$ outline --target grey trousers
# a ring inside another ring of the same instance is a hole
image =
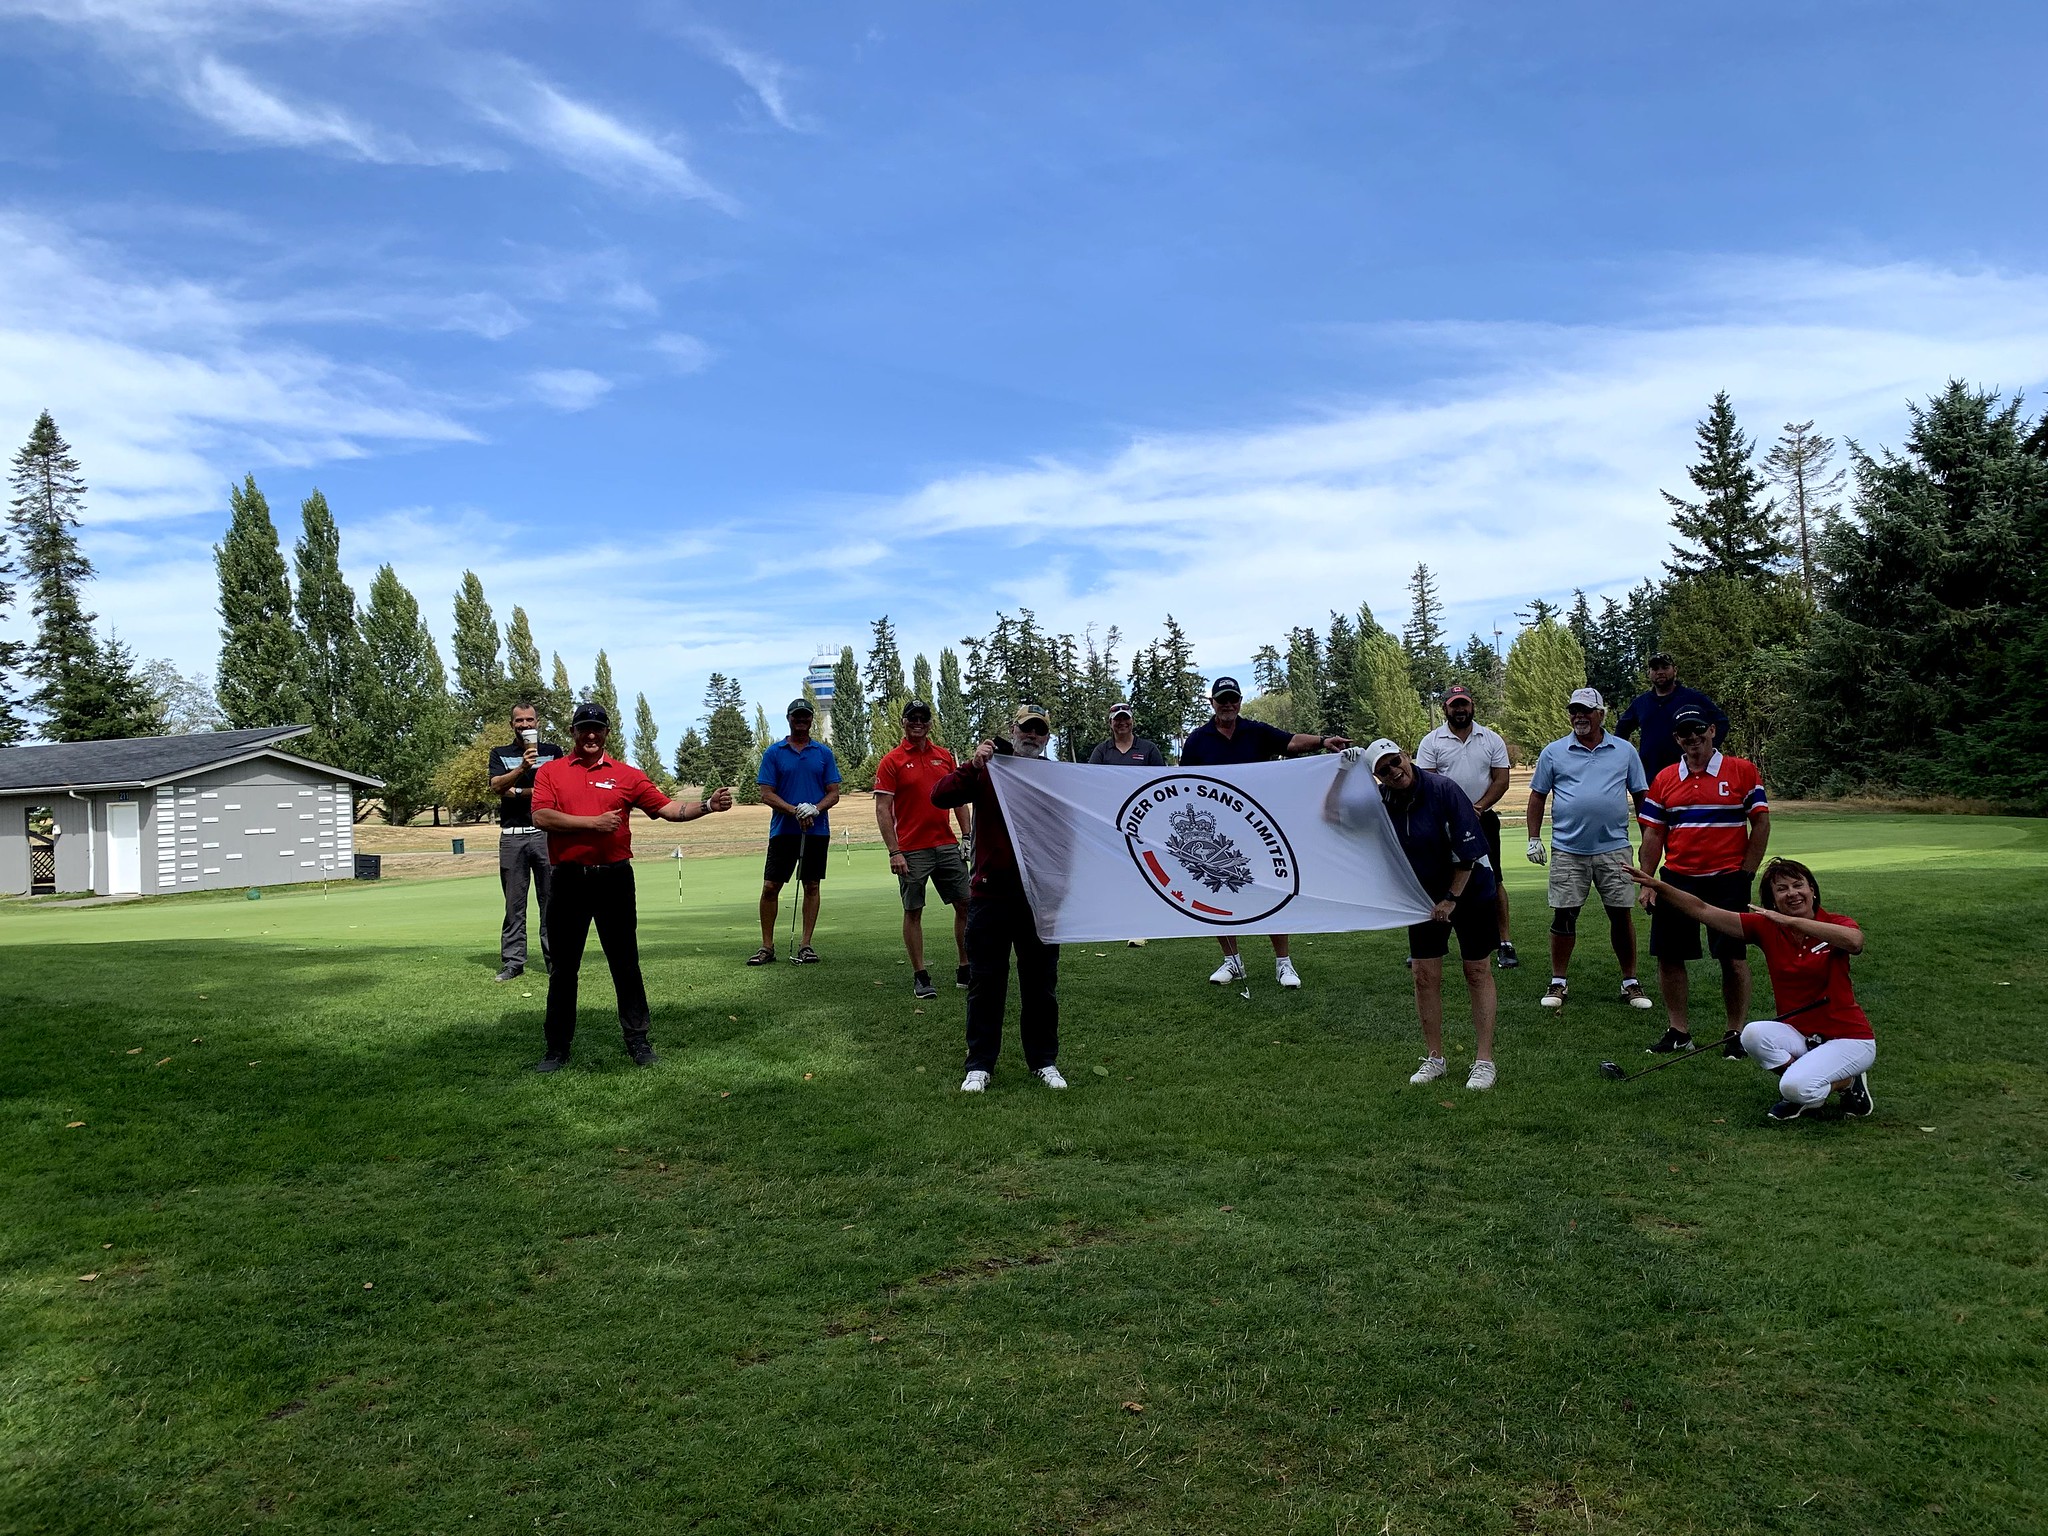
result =
[[[528,958],[526,908],[530,881],[539,905],[541,944],[543,964],[549,964],[549,944],[546,921],[551,878],[545,833],[500,834],[500,877],[505,899],[505,912],[501,934],[501,964],[524,968]]]

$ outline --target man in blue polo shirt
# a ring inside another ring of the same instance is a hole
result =
[[[1630,1006],[1647,1010],[1653,1004],[1637,977],[1633,884],[1629,876],[1631,803],[1639,813],[1648,785],[1641,759],[1629,743],[1604,731],[1605,701],[1596,689],[1585,687],[1572,692],[1566,705],[1572,733],[1542,748],[1532,777],[1527,808],[1528,858],[1539,866],[1547,861],[1541,833],[1547,799],[1555,797],[1548,897],[1553,916],[1549,934],[1554,976],[1541,1002],[1544,1007],[1561,1008],[1568,995],[1567,969],[1574,947],[1579,912],[1590,892],[1597,889],[1609,920],[1612,945],[1622,972],[1621,999]]]
[[[1190,732],[1183,745],[1180,766],[1189,767],[1251,763],[1324,751],[1340,751],[1350,745],[1348,738],[1287,731],[1241,715],[1242,691],[1236,679],[1227,676],[1216,678],[1211,691],[1212,719]],[[1241,982],[1246,978],[1236,938],[1227,936],[1218,938],[1224,957],[1223,963],[1208,979],[1218,985]],[[1298,989],[1302,984],[1289,955],[1289,935],[1271,935],[1278,983],[1283,988]]]
[[[816,963],[820,958],[812,946],[830,847],[829,809],[839,800],[841,775],[830,746],[811,737],[814,710],[806,698],[793,699],[785,711],[790,733],[765,752],[757,776],[762,800],[773,810],[759,911],[762,945],[747,961],[748,966],[767,965],[775,960],[774,935],[780,892],[794,873],[801,879],[803,891],[802,941],[791,958],[797,964]]]
[[[1692,709],[1701,712],[1712,726],[1713,746],[1718,749],[1726,740],[1731,723],[1716,702],[1701,691],[1679,683],[1674,659],[1667,651],[1657,651],[1646,662],[1651,687],[1638,695],[1618,719],[1615,732],[1623,738],[1636,737],[1646,776],[1653,781],[1663,769],[1677,762],[1681,754],[1673,731],[1680,711]]]

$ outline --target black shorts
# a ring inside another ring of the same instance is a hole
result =
[[[1504,876],[1501,848],[1501,822],[1498,813],[1490,809],[1478,812],[1483,834],[1489,850],[1491,868],[1497,878]]]
[[[1687,961],[1701,959],[1701,923],[1679,912],[1675,906],[1659,901],[1651,911],[1649,953],[1660,960]],[[1665,871],[1660,877],[1667,883],[1714,907],[1734,912],[1745,912],[1751,904],[1752,877],[1739,871],[1706,875],[1683,875]],[[1746,954],[1746,940],[1709,931],[1707,953],[1717,960],[1741,960]]]
[[[764,882],[779,885],[786,883],[796,871],[801,854],[801,880],[805,883],[820,881],[825,877],[831,840],[828,835],[796,832],[770,836],[764,869]]]
[[[1418,960],[1443,958],[1448,954],[1451,937],[1456,934],[1461,959],[1467,962],[1486,958],[1500,942],[1494,895],[1490,892],[1484,898],[1462,897],[1456,903],[1449,922],[1430,921],[1412,925],[1407,928],[1410,957]]]

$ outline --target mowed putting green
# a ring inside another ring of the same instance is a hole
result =
[[[1873,1120],[1764,1125],[1769,1086],[1754,1069],[1707,1058],[1623,1087],[1596,1075],[1601,1057],[1639,1064],[1662,1019],[1620,1007],[1603,938],[1582,942],[1572,1004],[1546,1015],[1539,872],[1512,865],[1525,968],[1504,980],[1499,1089],[1465,1092],[1470,1030],[1456,1022],[1452,1080],[1409,1089],[1419,1046],[1398,933],[1312,939],[1297,950],[1306,989],[1283,995],[1252,940],[1252,998],[1205,985],[1213,945],[1072,946],[1062,958],[1065,1095],[1041,1089],[1010,1050],[987,1097],[958,1095],[963,993],[914,1002],[880,852],[834,857],[816,968],[751,971],[753,859],[640,867],[641,919],[660,1066],[627,1065],[594,948],[573,1068],[536,1077],[543,983],[494,985],[497,885],[482,879],[0,915],[0,1531],[1419,1532],[2037,1531],[2048,1527],[2040,1428],[2047,1422],[2048,823],[1806,814],[1781,817],[1776,848],[1808,860],[1871,936],[1857,983],[1881,1036]]]

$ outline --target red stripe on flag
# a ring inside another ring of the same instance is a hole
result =
[[[1161,865],[1152,851],[1147,850],[1143,853],[1143,858],[1163,887],[1171,884],[1170,878]]]
[[[1195,900],[1192,904],[1196,910],[1215,915],[1228,917],[1232,915],[1229,911],[1211,906]]]

